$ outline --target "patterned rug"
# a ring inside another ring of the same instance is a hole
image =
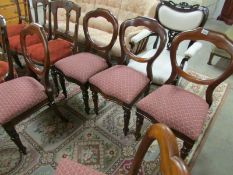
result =
[[[78,86],[69,83],[69,90],[70,94],[68,100],[62,100],[63,96],[61,94],[57,99],[59,108],[62,113],[69,119],[69,123],[64,123],[56,116],[54,112],[47,107],[45,107],[24,121],[17,125],[17,129],[23,142],[27,146],[28,154],[25,156],[20,154],[16,147],[2,128],[0,128],[0,175],[14,174],[21,175],[31,174],[36,175],[48,175],[53,174],[54,170],[60,158],[65,157],[94,168],[107,174],[122,175],[127,173],[129,169],[136,150],[140,142],[136,142],[133,134],[135,130],[135,109],[133,109],[130,122],[130,131],[126,138],[123,134],[123,112],[121,107],[100,97],[99,104],[99,114],[97,117],[92,110],[89,116],[84,112],[81,93]],[[156,141],[154,142],[145,156],[142,167],[139,173],[141,175],[150,175],[155,173],[159,167],[159,149]],[[223,83],[217,87],[214,93],[214,102],[211,107],[206,121],[203,128],[203,132],[214,117],[217,110],[223,98],[227,88],[227,84]],[[203,97],[206,87],[198,85],[182,80],[181,85],[183,88]],[[192,160],[193,154],[201,141],[197,141],[186,161],[188,163]],[[151,122],[145,120],[142,131],[145,132]],[[192,72],[190,73],[202,79],[207,79],[205,76]],[[179,147],[182,147],[182,142],[177,139]],[[91,109],[93,109],[92,99],[90,98]]]

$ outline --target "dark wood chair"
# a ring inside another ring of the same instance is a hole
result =
[[[161,174],[166,175],[190,175],[185,164],[179,156],[179,152],[178,147],[176,142],[176,138],[170,129],[166,125],[160,124],[155,124],[150,127],[147,131],[137,151],[130,169],[128,175],[134,175],[138,174],[140,167],[146,152],[153,141],[157,140],[160,148],[160,170]],[[71,175],[85,174],[100,175],[104,175],[104,174],[85,166],[73,161],[66,159],[62,159],[59,163],[54,175],[68,175],[73,174]]]
[[[90,77],[91,77],[97,73],[106,69],[110,66],[110,62],[109,53],[115,42],[117,38],[118,32],[118,24],[117,19],[113,16],[109,10],[103,9],[96,9],[96,10],[88,12],[83,19],[83,28],[86,40],[86,47],[85,51],[71,56],[61,60],[55,63],[55,67],[60,77],[60,82],[62,86],[65,97],[67,97],[67,93],[66,91],[64,77],[69,81],[78,84],[81,88],[83,94],[83,98],[85,106],[86,113],[89,113],[90,107],[89,109],[89,105],[88,98],[89,100],[88,91],[89,85],[88,81]],[[89,34],[88,29],[88,23],[91,18],[96,18],[98,17],[102,17],[112,24],[113,28],[113,33],[112,38],[109,44],[105,46],[100,46],[96,45]],[[100,57],[90,52],[97,51],[104,56]]]
[[[199,28],[192,31],[189,31],[178,34],[174,39],[171,45],[170,54],[171,52],[172,73],[166,84],[154,91],[150,94],[141,100],[136,104],[137,110],[136,139],[139,139],[141,135],[140,132],[143,122],[144,117],[148,119],[154,123],[164,123],[170,127],[178,137],[184,141],[183,146],[181,150],[181,157],[184,158],[186,157],[201,133],[204,123],[213,100],[212,98],[214,89],[222,82],[228,78],[233,72],[233,60],[231,60],[231,63],[221,75],[214,79],[202,80],[196,78],[182,70],[176,63],[176,55],[177,49],[180,43],[185,40],[193,40],[191,41],[201,40],[210,42],[229,53],[232,59],[233,53],[233,43],[227,38],[223,35],[219,33],[212,31],[208,31],[202,28]],[[206,95],[206,99],[202,99],[202,98],[177,86],[169,85],[174,80],[177,75],[191,82],[204,85],[207,85]]]
[[[79,21],[81,10],[81,9],[78,5],[71,1],[68,1],[59,0],[50,2],[51,4],[51,12],[53,16],[54,21],[53,24],[54,24],[53,29],[53,39],[52,39],[47,42],[49,51],[50,58],[51,72],[56,87],[58,88],[58,82],[56,74],[54,67],[54,64],[58,61],[77,52],[77,41],[78,31]],[[35,44],[28,47],[27,48],[28,53],[30,58],[36,63],[40,65],[43,64],[44,60],[44,55],[40,53],[44,52],[43,51],[43,46],[40,42],[39,44]],[[58,29],[58,17],[57,15],[58,9],[64,9],[66,12],[66,30],[62,31]],[[69,29],[69,25],[70,15],[72,11],[74,11],[76,15],[76,19],[74,33],[72,35]],[[59,89],[57,89],[57,94],[59,91]],[[48,23],[51,24],[51,21]]]
[[[98,114],[98,98],[97,93],[101,93],[104,97],[115,102],[119,104],[123,107],[124,113],[124,133],[126,136],[130,128],[128,128],[130,117],[131,109],[135,102],[140,98],[143,93],[147,94],[149,90],[150,85],[152,78],[152,71],[151,67],[154,61],[158,56],[161,52],[165,46],[166,40],[166,33],[164,29],[156,20],[144,17],[138,17],[133,19],[127,20],[121,24],[119,36],[122,54],[121,57],[126,65],[127,59],[132,59],[138,62],[142,62],[147,63],[147,76],[135,70],[124,65],[117,65],[110,68],[95,75],[89,79],[90,87],[92,91],[95,111],[96,114]],[[161,40],[158,49],[151,57],[147,59],[141,58],[137,56],[130,52],[126,45],[125,40],[125,32],[128,27],[137,27],[142,26],[146,27],[153,32],[156,33]]]
[[[5,130],[9,135],[14,143],[18,146],[19,150],[24,154],[26,154],[26,147],[22,143],[17,132],[16,131],[14,126],[23,120],[31,114],[39,109],[44,106],[47,105],[51,106],[55,111],[59,117],[66,121],[66,120],[58,111],[54,102],[53,94],[51,86],[50,87],[49,76],[50,60],[49,58],[48,49],[45,38],[45,34],[43,28],[36,24],[31,24],[21,31],[20,40],[22,45],[23,53],[28,69],[31,75],[41,80],[42,84],[34,78],[30,76],[25,76],[13,79],[13,77],[9,77],[9,81],[0,84],[0,123]],[[34,34],[38,35],[40,39],[43,44],[44,49],[43,50],[45,57],[44,65],[39,69],[33,62],[27,55],[26,43],[26,39],[27,35],[34,35]],[[9,69],[9,75],[13,75],[13,64],[10,56],[8,57]],[[6,40],[7,45],[8,44]]]

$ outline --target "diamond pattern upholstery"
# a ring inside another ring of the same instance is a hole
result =
[[[164,123],[170,127],[184,134],[194,140],[198,137],[200,133],[206,117],[207,117],[209,107],[206,101],[200,97],[194,94],[172,85],[164,85],[147,96],[138,102],[136,105],[137,108],[145,112],[154,118],[160,123]]]
[[[36,80],[30,77],[22,77],[11,80],[0,84],[0,125],[4,124],[12,119],[38,104],[43,101],[47,99],[47,96],[44,89],[43,85],[42,85]]]
[[[65,40],[61,39],[55,39],[57,40],[52,40],[48,41],[48,45],[50,56],[50,64],[53,64],[57,61],[61,59],[71,55],[72,53],[72,44],[69,42]],[[42,43],[37,43],[39,44],[32,45],[27,49],[28,51],[29,56],[34,60],[41,63],[44,61],[44,54],[41,53],[44,53],[43,47]]]
[[[146,86],[150,81],[149,78],[133,69],[123,65],[117,65],[110,68],[95,75],[89,79],[89,82],[98,88],[105,94],[111,97],[116,98],[121,101],[127,104],[130,104],[137,96]]]
[[[93,54],[85,52],[81,53],[79,53],[75,55],[70,56],[59,61],[55,63],[55,67],[57,68],[65,74],[65,76],[75,79],[84,84],[87,82],[90,77],[99,72],[107,68],[108,66],[105,59]]]
[[[97,172],[97,171],[86,166],[80,164],[76,162],[69,160],[65,158],[63,158],[59,163],[57,168],[55,172],[55,175],[104,175],[103,173]]]

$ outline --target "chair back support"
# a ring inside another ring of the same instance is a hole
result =
[[[52,2],[51,3],[51,10],[53,17],[54,21],[54,25],[53,34],[55,39],[60,37],[65,39],[68,40],[73,43],[73,49],[74,53],[77,52],[77,44],[78,34],[79,20],[81,13],[81,7],[77,4],[71,1],[57,0]],[[58,29],[58,9],[60,9],[60,8],[65,10],[66,12],[66,28],[64,32],[59,30]],[[74,25],[75,24],[74,34],[72,35],[69,28],[70,26],[70,21],[71,11],[74,11],[76,15],[75,21]]]
[[[0,54],[4,59],[8,61],[9,66],[8,73],[7,77],[4,79],[9,80],[14,78],[14,68],[13,63],[12,56],[10,52],[9,45],[9,41],[7,36],[6,22],[4,17],[0,15],[0,41],[2,49],[2,54],[0,51]]]
[[[36,75],[36,78],[40,78],[42,83],[44,84],[46,90],[49,90],[51,86],[50,87],[49,76],[50,62],[50,58],[49,54],[48,45],[45,32],[43,27],[40,25],[36,23],[33,23],[31,24],[21,31],[20,36],[20,41],[22,49],[22,51],[26,64],[29,69],[30,72],[35,73],[31,75]],[[43,54],[44,54],[44,62],[42,68],[40,68],[34,63],[30,57],[27,52],[26,41],[26,37],[29,35],[38,35],[43,46],[44,53],[40,53]]]
[[[189,173],[183,161],[179,157],[179,152],[176,140],[176,138],[172,132],[166,125],[162,124],[153,124],[147,131],[137,151],[131,167],[130,171],[128,175],[133,175],[137,174],[143,159],[148,149],[154,140],[157,140],[159,145],[160,151],[160,170],[161,174],[166,175],[188,175]]]
[[[130,19],[123,22],[120,27],[120,32],[119,36],[121,49],[121,56],[123,61],[125,61],[125,57],[126,58],[132,59],[138,62],[144,63],[147,62],[147,75],[150,80],[152,80],[152,65],[154,61],[160,54],[163,50],[165,46],[167,39],[166,31],[165,30],[155,19],[144,17],[138,17],[136,18]],[[149,58],[141,58],[137,56],[128,49],[126,45],[125,38],[125,32],[128,27],[138,27],[141,26],[145,27],[153,33],[158,36],[160,40],[158,49],[156,51],[153,56],[152,56]]]
[[[86,42],[86,51],[90,51],[92,49],[102,52],[105,56],[108,56],[109,52],[112,48],[115,43],[116,40],[118,35],[118,22],[114,15],[108,10],[107,9],[97,8],[98,9],[89,12],[84,16],[83,21],[83,28],[85,36]],[[98,17],[102,17],[112,24],[113,29],[112,36],[111,40],[109,44],[105,46],[100,46],[98,45],[91,39],[88,28],[88,23],[91,18],[96,18]]]
[[[172,67],[172,72],[170,77],[167,81],[166,83],[170,83],[175,79],[177,75],[182,77],[194,83],[206,85],[208,85],[208,87],[206,91],[206,100],[209,105],[211,105],[213,100],[212,97],[214,89],[222,82],[228,78],[233,72],[233,42],[223,34],[214,31],[206,30],[202,28],[197,28],[197,29],[190,31],[183,32],[177,35],[174,39],[171,46],[170,55]],[[202,80],[196,78],[185,72],[178,66],[177,67],[176,56],[177,49],[180,43],[185,40],[190,40],[194,41],[199,40],[207,41],[213,44],[217,47],[227,52],[231,57],[231,61],[229,65],[226,69],[221,75],[214,79]]]
[[[198,5],[199,4],[194,5],[190,5],[186,2],[182,2],[178,4],[175,3],[171,1],[161,1],[158,5],[156,11],[155,17],[163,27],[164,27],[168,30],[168,34],[169,40],[167,46],[169,50],[170,46],[170,45],[174,37],[179,33],[183,31],[190,30],[194,29],[198,27],[203,27],[208,17],[209,12],[208,8]]]
[[[23,0],[23,3],[25,16],[22,16],[22,11],[21,13],[20,5],[18,0],[14,0],[15,3],[17,8],[18,18],[19,24],[21,24],[23,20],[27,21],[28,19],[27,18],[29,13],[30,15],[29,8],[30,10],[30,6],[28,0]]]

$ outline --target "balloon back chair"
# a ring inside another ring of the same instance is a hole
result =
[[[95,113],[98,114],[98,99],[97,92],[101,93],[104,97],[115,102],[119,104],[123,107],[124,113],[124,133],[126,136],[130,128],[128,128],[130,117],[131,109],[135,102],[140,98],[143,93],[147,94],[149,90],[150,85],[152,78],[152,71],[151,66],[155,60],[161,52],[165,46],[166,40],[166,33],[164,29],[156,20],[144,17],[138,17],[133,19],[127,20],[121,24],[120,29],[120,36],[119,36],[122,54],[121,55],[122,59],[126,65],[126,63],[128,58],[140,62],[147,62],[147,76],[135,70],[124,65],[117,65],[112,67],[93,76],[89,80],[90,85],[93,95],[93,99],[94,103]],[[142,26],[147,28],[158,35],[161,40],[158,50],[151,57],[147,59],[141,58],[137,56],[130,52],[126,45],[125,40],[125,32],[128,27],[137,27]]]
[[[63,93],[67,98],[67,93],[66,91],[64,77],[69,81],[80,85],[82,91],[84,104],[85,104],[85,110],[89,115],[89,105],[88,98],[89,100],[88,91],[89,86],[88,79],[95,74],[107,68],[111,65],[109,59],[109,52],[113,46],[117,38],[118,30],[118,24],[117,19],[113,16],[109,10],[99,8],[89,12],[84,16],[83,21],[83,28],[86,40],[86,47],[85,52],[79,53],[66,58],[59,61],[55,64],[56,69],[59,74],[60,80],[61,85],[63,89]],[[91,18],[96,18],[98,17],[105,18],[108,22],[112,24],[113,28],[113,33],[112,38],[109,44],[105,46],[100,46],[96,45],[89,34],[88,27],[88,23]],[[101,52],[102,57],[90,52],[95,51]]]
[[[167,126],[163,124],[155,124],[150,127],[147,131],[137,151],[130,169],[128,175],[134,175],[138,174],[140,166],[147,151],[150,146],[154,140],[157,140],[160,148],[160,170],[161,174],[166,175],[189,175],[189,173],[186,166],[182,160],[179,156],[179,152],[175,137],[171,130]],[[85,166],[73,161],[66,159],[62,159],[59,163],[54,175],[71,175],[69,174],[75,175],[82,174],[89,175],[87,174],[96,175],[104,175],[104,174],[95,170]]]
[[[10,80],[0,84],[0,123],[5,130],[9,135],[14,143],[18,146],[19,150],[25,154],[26,154],[26,147],[22,143],[20,139],[18,134],[15,129],[15,125],[17,124],[34,112],[46,105],[50,105],[61,118],[66,121],[57,109],[53,97],[53,93],[49,81],[49,72],[50,62],[49,58],[48,49],[46,43],[44,31],[42,27],[36,24],[31,24],[21,31],[20,38],[21,41],[23,54],[29,71],[31,75],[35,76],[37,79],[41,79],[42,84],[36,79],[29,76],[25,76],[13,79],[11,78]],[[36,34],[43,44],[43,52],[45,56],[45,61],[43,66],[41,69],[36,66],[31,59],[27,56],[26,39],[27,35],[34,35]],[[10,56],[8,57],[9,69],[9,75],[13,75],[13,64]]]
[[[218,85],[229,77],[233,72],[233,59],[230,64],[222,74],[216,78],[212,79],[205,80],[201,80],[187,73],[180,68],[177,64],[177,57],[176,55],[177,49],[180,43],[185,40],[190,40],[194,41],[199,40],[207,41],[212,43],[218,47],[224,50],[231,55],[231,59],[233,55],[233,43],[223,35],[219,33],[212,31],[208,31],[202,28],[199,28],[192,31],[188,31],[178,34],[174,39],[171,45],[171,49],[170,54],[171,57],[172,71],[171,75],[166,84],[151,93],[136,104],[137,110],[136,139],[139,139],[141,135],[140,132],[143,122],[144,117],[149,119],[151,122],[155,123],[159,122],[165,124],[173,130],[177,137],[178,137],[184,141],[183,146],[181,150],[181,157],[185,158],[188,154],[201,133],[205,120],[206,120],[209,108],[211,106],[213,99],[213,94],[214,90]],[[177,75],[189,81],[194,83],[203,85],[207,85],[206,98],[204,99],[198,96],[179,87],[172,85],[168,85],[174,80]]]
[[[75,3],[71,1],[68,1],[59,0],[50,2],[51,4],[51,13],[53,16],[53,25],[54,23],[53,30],[53,39],[52,39],[47,42],[50,56],[51,73],[56,87],[58,88],[58,82],[54,67],[54,64],[58,61],[77,52],[77,41],[78,31],[79,21],[81,10],[80,6]],[[28,47],[28,53],[32,60],[38,64],[43,64],[44,60],[44,55],[40,54],[43,50],[43,45],[40,43]],[[58,29],[58,9],[62,9],[66,11],[66,30],[62,31]],[[74,11],[76,16],[76,22],[75,20],[74,31],[75,31],[72,35],[69,28],[70,24],[69,26],[70,15],[72,11]],[[51,25],[51,21],[49,21],[50,26]],[[57,89],[57,94],[59,91],[59,89]]]

